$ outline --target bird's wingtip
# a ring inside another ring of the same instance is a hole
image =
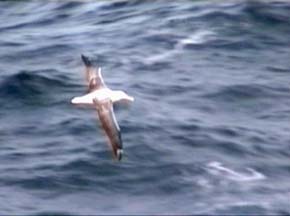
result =
[[[120,161],[122,159],[123,151],[122,149],[117,149],[116,154],[117,160]]]
[[[70,104],[76,104],[76,98],[74,97],[75,98],[71,98],[70,102],[72,103]]]
[[[85,65],[88,67],[92,66],[92,62],[91,61],[88,57],[83,54],[81,54],[81,58]]]

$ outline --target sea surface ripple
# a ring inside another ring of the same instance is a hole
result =
[[[129,214],[244,214],[267,215],[290,214],[290,10],[290,2],[277,0],[251,1],[242,0],[198,1],[183,0],[131,1],[43,1],[30,0],[26,1],[0,1],[0,144],[0,215],[46,215]],[[83,53],[89,55],[102,68],[105,81],[112,89],[123,89],[137,100],[129,106],[116,106],[115,112],[122,131],[125,155],[122,162],[113,161],[105,139],[98,124],[96,111],[92,109],[81,109],[70,104],[71,98],[85,93],[83,66],[79,56]]]

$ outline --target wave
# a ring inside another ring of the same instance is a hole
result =
[[[151,39],[153,43],[155,43],[159,41],[162,41],[162,43],[166,43],[167,45],[168,50],[162,52],[158,54],[155,54],[149,57],[144,59],[144,63],[148,65],[149,65],[162,62],[166,63],[166,62],[170,63],[169,61],[174,57],[182,52],[182,49],[191,47],[192,46],[194,47],[203,45],[207,46],[212,42],[210,41],[214,41],[215,34],[213,31],[205,30],[198,30],[188,36],[184,36],[173,34],[159,33],[155,33],[155,34],[150,36]]]
[[[196,18],[200,20],[207,20],[216,22],[220,21],[233,22],[238,22],[243,23],[243,22],[255,24],[264,24],[270,26],[274,24],[283,24],[287,25],[290,23],[289,16],[289,12],[290,8],[289,4],[285,1],[257,1],[253,1],[235,2],[231,2],[227,4],[222,3],[216,7],[218,5],[212,6],[205,6],[203,9],[204,12],[197,17]]]
[[[290,24],[289,15],[290,6],[289,5],[285,0],[285,2],[281,1],[270,1],[265,2],[261,1],[247,1],[244,6],[242,12],[249,16],[252,20],[258,22],[263,23],[268,25],[283,24],[289,25]]]
[[[206,30],[201,30],[199,31],[198,31],[188,37],[181,40],[179,42],[177,45],[177,47],[184,45],[191,44],[202,44],[207,43],[211,40],[212,40],[215,35],[216,34],[212,31]]]
[[[280,88],[282,89],[269,88],[268,86],[257,84],[238,84],[236,85],[231,85],[222,87],[216,91],[216,92],[205,95],[205,97],[213,98],[215,99],[227,101],[233,101],[231,100],[238,101],[244,99],[250,100],[250,99],[254,100],[255,99],[263,98],[276,97],[284,93],[286,89]]]
[[[1,99],[10,100],[11,102],[19,100],[23,102],[24,101],[34,103],[32,102],[38,101],[40,102],[49,99],[50,94],[53,98],[55,93],[63,92],[67,89],[75,86],[70,80],[69,78],[64,75],[59,75],[59,72],[52,70],[44,70],[42,71],[21,71],[16,74],[5,77],[0,83],[0,95]]]
[[[238,172],[229,168],[225,167],[222,163],[214,161],[215,162],[211,162],[207,165],[207,169],[211,174],[220,176],[227,179],[235,181],[239,181],[243,182],[248,181],[255,181],[262,180],[266,178],[263,174],[251,168],[246,168],[247,172]]]
[[[267,66],[265,69],[272,72],[277,73],[290,73],[290,69],[288,68],[284,68],[280,66]]]
[[[61,216],[71,216],[76,215],[78,214],[73,214],[69,212],[61,211],[40,211],[40,212],[32,214],[30,215],[35,216],[56,216],[54,215]]]
[[[1,186],[11,191],[1,191],[3,201],[8,200],[13,211],[18,212],[31,208],[28,214],[70,214],[103,212],[109,214],[141,213],[140,202],[143,210],[156,209],[156,213],[170,212],[176,214],[200,211],[205,214],[214,214],[212,207],[221,206],[229,214],[237,212],[234,208],[229,210],[230,206],[250,196],[249,205],[258,206],[274,194],[275,198],[271,210],[280,209],[286,211],[289,207],[287,196],[289,169],[287,162],[289,155],[285,150],[290,144],[287,121],[289,114],[288,56],[289,28],[289,3],[275,1],[197,1],[185,0],[181,2],[158,0],[152,4],[147,1],[114,0],[97,2],[77,0],[72,2],[50,2],[43,4],[38,1],[29,1],[16,4],[7,2],[0,7],[0,17],[5,20],[0,26],[2,50],[0,68],[3,72],[0,78],[1,126]],[[84,79],[82,72],[83,66],[77,54],[85,52],[98,57],[97,62],[105,68],[107,84],[113,88],[124,87],[138,99],[130,108],[130,112],[116,107],[115,113],[121,129],[124,143],[124,160],[120,163],[114,162],[105,137],[98,126],[99,122],[95,109],[79,109],[69,104],[70,98],[85,92],[86,88],[81,85]],[[31,194],[25,202],[19,204],[19,193]],[[86,206],[79,210],[72,207],[76,204]],[[251,159],[251,165],[244,165],[246,159]],[[263,159],[273,159],[270,165]],[[275,184],[277,176],[282,184]],[[227,162],[222,162],[219,158],[225,158]]]

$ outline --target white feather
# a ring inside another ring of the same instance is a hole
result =
[[[118,91],[112,90],[108,88],[103,88],[94,91],[83,96],[78,97],[74,97],[71,101],[72,104],[92,105],[94,104],[93,99],[96,99],[100,101],[107,99],[110,99],[113,103],[117,101],[123,100],[134,101],[134,98],[128,95],[123,91]]]

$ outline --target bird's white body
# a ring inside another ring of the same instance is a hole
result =
[[[123,101],[121,100],[128,101],[134,101],[134,98],[128,95],[123,91],[116,90],[112,90],[108,88],[101,88],[87,94],[83,96],[78,97],[74,97],[71,101],[72,104],[87,105],[94,105],[94,101],[93,100],[95,99],[99,101],[104,101],[102,100],[110,99],[113,103],[117,101]]]

